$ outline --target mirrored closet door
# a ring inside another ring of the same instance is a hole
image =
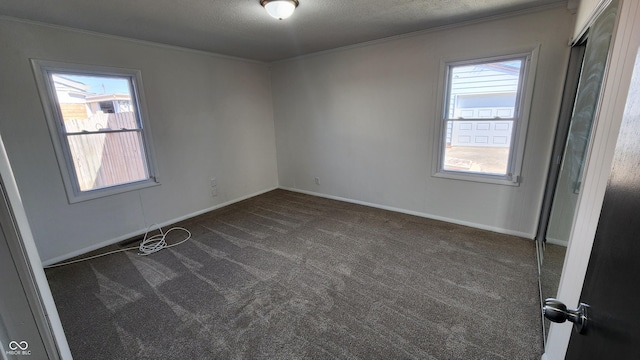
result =
[[[572,48],[558,125],[540,222],[537,235],[540,273],[541,300],[556,296],[566,250],[582,184],[583,172],[591,138],[591,135],[610,49],[611,40],[617,15],[618,1],[614,0],[595,21],[584,36]],[[543,335],[546,339],[549,325],[545,319]]]

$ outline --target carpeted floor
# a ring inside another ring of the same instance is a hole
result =
[[[133,252],[121,253],[46,271],[74,359],[465,359],[539,359],[542,352],[535,247],[533,241],[422,218],[280,190],[276,190],[177,224],[192,231],[193,239],[180,245],[143,258]]]

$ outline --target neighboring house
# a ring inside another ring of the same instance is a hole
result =
[[[510,147],[513,121],[501,121],[497,119],[513,119],[520,71],[520,66],[510,66],[504,63],[500,64],[483,64],[464,67],[451,76],[452,90],[450,104],[453,117],[457,119],[477,119],[473,121],[457,121],[448,123],[447,146]],[[485,118],[494,120],[482,121],[476,120]]]
[[[90,86],[78,81],[73,80],[59,75],[53,75],[52,77],[63,118],[66,120],[77,119],[86,119],[96,114],[102,114],[132,112],[133,108],[130,94],[110,93],[112,94],[97,94],[89,92]]]
[[[100,112],[105,113],[114,113],[133,112],[131,96],[127,94],[122,94],[112,93],[114,94],[92,95],[87,97],[86,101],[92,114]]]
[[[89,94],[90,86],[58,75],[53,75],[52,77],[55,85],[56,94],[59,102],[62,115],[65,120],[76,119],[84,119],[88,118],[88,109],[86,105],[86,98]]]

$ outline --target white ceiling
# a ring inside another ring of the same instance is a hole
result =
[[[281,21],[271,18],[256,0],[28,0],[0,0],[0,14],[8,16],[194,49],[268,62],[436,27],[459,22],[531,8],[556,4],[566,4],[567,0],[300,0],[300,5],[291,18]]]

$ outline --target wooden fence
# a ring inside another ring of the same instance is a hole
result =
[[[126,113],[98,114],[86,119],[77,119],[65,120],[66,133],[83,133],[74,135],[68,135],[67,138],[71,153],[80,190],[84,191],[126,183],[144,180],[149,177],[141,132],[137,131],[111,133],[97,132],[107,130],[138,129],[137,121],[133,112],[124,112]]]

